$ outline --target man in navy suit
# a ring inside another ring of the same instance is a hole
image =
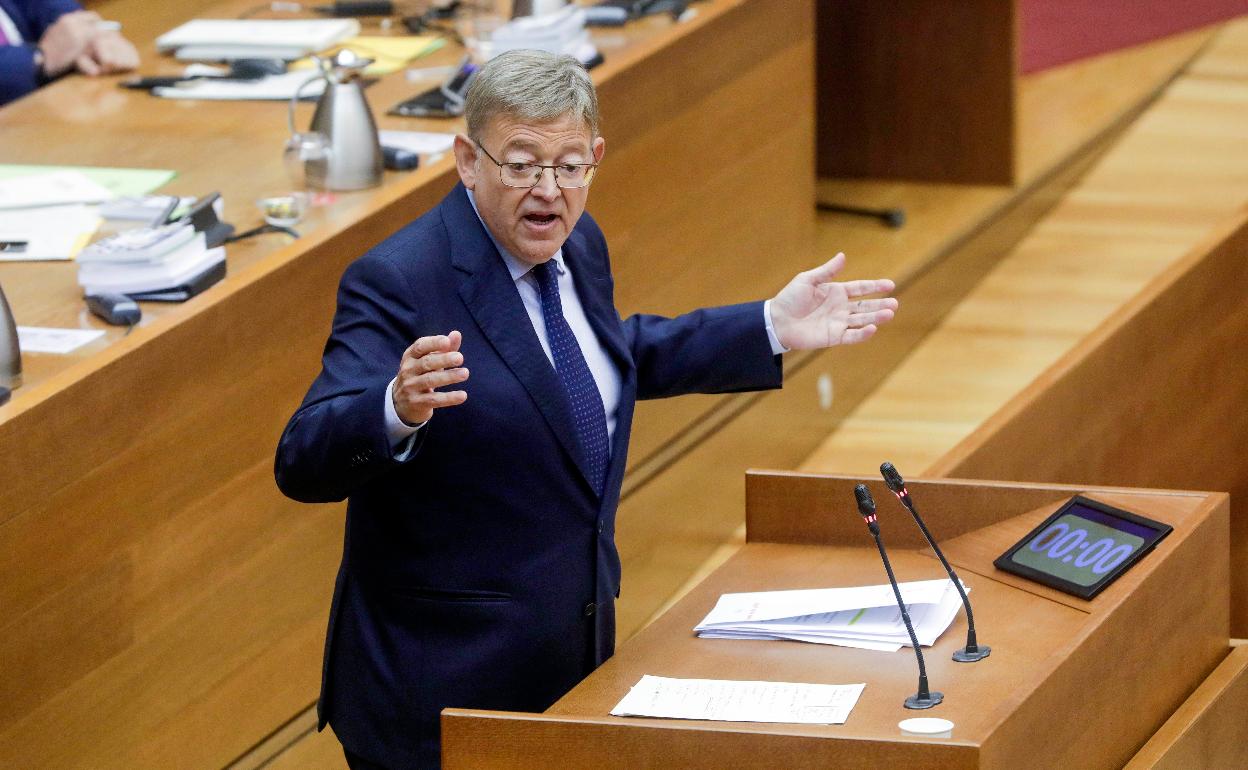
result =
[[[894,314],[895,299],[853,299],[894,289],[891,280],[832,283],[844,256],[798,276],[771,301],[699,310],[674,319],[642,315],[619,319],[604,236],[584,210],[589,185],[605,151],[592,81],[574,59],[529,51],[504,54],[485,64],[466,96],[467,133],[454,141],[460,184],[438,206],[352,264],[340,283],[337,311],[319,375],[282,436],[276,459],[277,483],[288,496],[311,503],[349,499],[344,550],[331,609],[319,706],[321,725],[331,722],[353,768],[438,766],[438,712],[447,707],[542,711],[612,654],[621,566],[612,537],[635,399],[780,387],[782,351],[863,341]]]
[[[137,66],[139,59],[135,47],[110,25],[101,22],[97,13],[84,11],[75,0],[0,0],[0,106],[26,94],[46,82],[74,70],[91,76],[129,70]]]

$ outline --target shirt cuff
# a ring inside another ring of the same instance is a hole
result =
[[[766,300],[763,306],[763,310],[765,326],[773,355],[779,355],[789,352],[790,349],[783,346],[778,339],[774,327],[770,310],[771,306],[771,300]]]
[[[423,422],[415,426],[405,423],[398,415],[393,403],[392,391],[397,380],[397,376],[389,384],[385,390],[384,401],[384,420],[388,438],[396,460],[405,460],[410,453],[417,433],[428,421]]]

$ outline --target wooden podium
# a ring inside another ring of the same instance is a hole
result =
[[[543,715],[450,709],[443,712],[443,760],[445,768],[601,767],[922,767],[926,768],[1037,767],[1118,768],[1128,761],[1228,653],[1228,498],[1226,494],[941,480],[907,482],[918,508],[971,592],[980,643],[992,646],[992,656],[975,664],[954,663],[950,655],[966,641],[964,613],[925,654],[932,689],[944,691],[944,703],[928,711],[906,711],[901,702],[916,690],[916,664],[909,649],[888,653],[792,642],[699,639],[692,631],[722,593],[875,584],[887,581],[877,551],[855,507],[852,490],[857,478],[754,472],[747,476],[747,545]],[[1172,525],[1174,530],[1157,548],[1090,602],[1078,599],[993,568],[992,561],[1076,492]],[[818,726],[617,718],[608,712],[644,674],[678,677],[867,684],[845,725]],[[883,538],[900,581],[945,576],[914,524],[879,479],[867,480],[878,503]],[[913,716],[939,716],[955,723],[950,737],[930,738],[902,733],[897,722]]]

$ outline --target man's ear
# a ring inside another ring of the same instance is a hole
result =
[[[594,141],[592,147],[592,152],[594,160],[594,163],[600,163],[605,152],[605,139],[599,135]]]
[[[478,155],[475,143],[464,134],[456,134],[453,147],[456,160],[457,170],[462,182],[467,189],[474,191],[478,175]]]

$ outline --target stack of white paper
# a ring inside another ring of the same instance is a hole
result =
[[[872,586],[729,594],[723,595],[710,613],[695,629],[702,638],[781,639],[830,644],[874,650],[895,651],[910,641],[890,584]],[[929,647],[948,628],[961,606],[960,598],[952,581],[941,579],[898,584],[920,644]]]
[[[243,58],[278,58],[293,60],[326,49],[360,33],[360,25],[356,19],[278,20],[194,19],[156,38],[156,44],[159,51],[175,51],[179,59],[225,60]]]
[[[757,681],[737,681],[669,678],[645,675],[611,711],[611,715],[749,722],[823,724],[844,724],[866,684],[836,685]]]
[[[79,257],[78,280],[85,294],[120,293],[135,296],[162,292],[187,286],[214,272],[226,260],[223,246],[208,250],[204,233],[195,231],[191,224],[174,224],[156,228],[141,228],[127,231],[90,245]]]

